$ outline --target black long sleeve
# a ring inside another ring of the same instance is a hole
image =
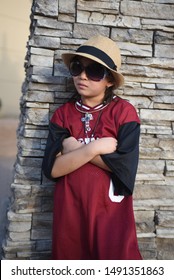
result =
[[[111,175],[116,193],[119,195],[131,195],[133,192],[135,181],[138,164],[139,154],[139,142],[140,128],[140,124],[136,122],[129,122],[121,125],[118,133],[118,144],[116,152],[110,154],[106,154],[101,156],[103,160],[108,166],[112,171]]]
[[[60,127],[60,126],[54,123],[50,122],[49,129],[49,133],[46,146],[45,152],[42,164],[42,170],[45,176],[49,179],[54,180],[51,176],[51,173],[56,156],[62,149],[62,143],[64,139],[70,136],[68,129]]]

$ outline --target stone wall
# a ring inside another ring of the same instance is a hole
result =
[[[34,0],[32,7],[30,34],[25,64],[26,78],[22,88],[20,124],[18,131],[18,151],[12,188],[12,197],[8,215],[7,237],[3,245],[5,259],[46,259],[50,258],[51,244],[52,206],[53,184],[44,178],[41,186],[41,164],[48,132],[48,125],[50,117],[58,106],[67,100],[72,93],[73,88],[71,80],[61,60],[61,53],[66,51],[75,49],[88,38],[98,33],[108,36],[117,42],[121,50],[123,63],[121,69],[125,79],[125,86],[118,91],[119,96],[129,100],[136,107],[142,122],[141,128],[140,159],[134,198],[134,205],[139,245],[144,259],[174,259],[174,105],[174,4],[173,0],[142,0],[138,1],[118,0],[104,0],[100,1],[82,0],[52,0],[48,1],[40,0]]]

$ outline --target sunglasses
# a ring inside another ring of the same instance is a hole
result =
[[[73,61],[72,60],[69,66],[69,70],[71,75],[75,77],[79,75],[84,71],[88,79],[95,81],[100,81],[105,78],[108,73],[107,69],[103,66],[100,64],[96,62],[90,64],[86,66],[83,65],[80,61],[76,60]]]

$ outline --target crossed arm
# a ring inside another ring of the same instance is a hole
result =
[[[53,178],[57,178],[58,177],[63,176],[72,172],[79,168],[88,162],[90,162],[106,170],[111,171],[103,161],[101,157],[99,156],[101,155],[114,152],[116,150],[117,142],[115,138],[110,137],[106,137],[93,141],[86,145],[83,144],[79,142],[73,137],[68,137],[70,138],[66,138],[63,142],[63,148],[62,152],[58,154],[55,160],[52,170],[51,174]]]

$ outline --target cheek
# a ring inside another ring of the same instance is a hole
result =
[[[73,77],[73,82],[76,87],[77,81],[77,77]]]
[[[105,91],[106,87],[107,89],[108,83],[108,82],[104,80],[102,80],[102,82],[101,80],[97,86],[99,90]]]
[[[76,82],[77,78],[78,77],[72,77],[74,84]]]

